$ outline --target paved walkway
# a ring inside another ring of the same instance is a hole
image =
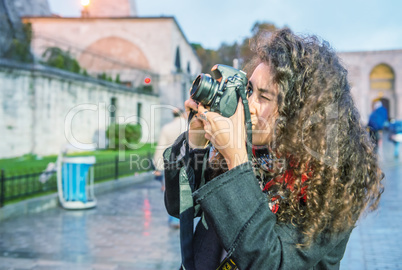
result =
[[[393,144],[389,142],[386,135],[385,135],[379,150],[381,166],[385,174],[384,191],[380,203],[379,210],[373,213],[368,214],[366,217],[361,219],[357,226],[353,231],[350,238],[344,258],[341,263],[341,269],[348,269],[352,270],[359,269],[371,269],[375,270],[390,269],[402,269],[402,156],[396,160],[393,155],[394,148]],[[402,148],[400,149],[400,155],[402,155]]]
[[[65,270],[88,269],[114,269],[178,269],[180,262],[179,231],[168,227],[168,217],[164,207],[160,183],[151,179],[148,182],[97,197],[99,203],[95,209],[83,211],[68,211],[58,208],[46,211],[41,213],[4,221],[0,226],[0,269],[36,269],[45,270],[61,269]]]
[[[168,218],[163,205],[163,199],[159,183],[151,179],[147,182],[97,197],[98,205],[95,209],[84,211],[68,211],[58,208],[37,214],[6,220],[0,224],[0,270],[7,269],[23,270],[28,269],[54,270],[89,269],[99,270],[146,269],[177,269],[180,263],[179,236],[178,230],[169,228],[167,222]],[[381,159],[386,176],[385,189],[379,211],[361,220],[351,236],[346,253],[341,265],[341,269],[402,269],[402,161],[392,158],[393,146],[385,140],[380,150]]]

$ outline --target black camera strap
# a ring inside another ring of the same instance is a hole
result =
[[[194,214],[195,213],[192,192],[194,188],[194,170],[190,167],[189,140],[189,132],[186,133],[185,154],[184,158],[185,166],[181,168],[179,176],[180,198],[180,239],[182,262],[182,269],[189,270],[195,269],[194,254],[193,246]],[[252,128],[249,105],[246,93],[240,91],[238,86],[236,90],[242,100],[244,108],[244,112],[246,132],[246,143],[248,159],[252,160]],[[194,112],[190,111],[188,118],[188,132],[189,130],[190,123],[194,115]],[[221,266],[233,263],[228,256]]]
[[[252,148],[252,125],[250,111],[247,95],[244,91],[240,91],[240,87],[238,86],[235,91],[239,94],[243,104],[244,110],[245,123],[246,133],[246,148],[249,162],[250,160],[251,162],[253,157]]]
[[[194,208],[192,193],[194,186],[194,172],[190,165],[189,144],[188,131],[186,137],[184,161],[185,166],[181,168],[179,176],[180,202],[180,242],[182,262],[182,269],[189,270],[195,269],[193,244]],[[189,126],[192,119],[195,114],[191,111],[188,118],[187,129],[189,132]]]

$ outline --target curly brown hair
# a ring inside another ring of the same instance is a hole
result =
[[[374,146],[360,120],[360,116],[353,102],[347,77],[347,71],[342,65],[336,54],[327,43],[314,36],[302,37],[297,36],[288,29],[283,29],[257,39],[254,47],[256,55],[247,67],[251,73],[259,63],[263,62],[271,66],[272,80],[278,88],[278,108],[279,116],[277,120],[273,145],[270,146],[277,155],[288,159],[289,168],[295,177],[294,187],[290,190],[281,183],[277,183],[287,195],[281,199],[277,216],[279,222],[290,222],[300,227],[304,235],[304,239],[298,246],[309,246],[319,234],[323,232],[335,234],[352,228],[365,209],[373,210],[377,208],[383,188],[381,182],[383,176],[378,164]],[[302,188],[307,199],[304,204],[299,202]],[[302,175],[308,173],[307,181],[302,181]]]

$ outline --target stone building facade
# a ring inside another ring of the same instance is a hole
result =
[[[349,72],[349,77],[352,87],[352,93],[364,123],[368,123],[368,118],[373,108],[373,100],[381,99],[383,104],[388,110],[390,118],[394,118],[402,120],[402,50],[388,50],[386,51],[345,52],[338,54],[343,61]]]
[[[160,103],[164,105],[182,107],[184,102],[188,97],[188,90],[193,80],[201,71],[201,64],[197,55],[185,37],[174,17],[148,17],[144,18],[136,17],[100,18],[96,17],[82,18],[38,17],[24,17],[23,22],[32,24],[34,35],[32,46],[34,54],[40,57],[47,48],[54,46],[70,50],[83,67],[93,76],[100,73],[105,72],[114,78],[119,74],[120,80],[134,87],[143,86],[145,78],[150,78],[154,93],[160,95]],[[165,111],[161,116],[164,122],[171,120],[171,113]]]
[[[1,85],[0,106],[0,133],[3,137],[0,141],[0,158],[14,157],[23,155],[28,153],[40,155],[47,155],[58,154],[64,146],[69,145],[78,150],[104,149],[108,147],[105,131],[112,122],[127,123],[133,124],[140,123],[142,127],[142,139],[140,144],[128,146],[134,148],[139,147],[144,143],[153,143],[160,124],[159,99],[158,95],[139,91],[112,83],[44,66],[28,64],[22,64],[7,60],[0,60],[0,79]],[[112,106],[113,100],[117,100],[119,105]]]
[[[183,107],[184,100],[188,98],[188,90],[193,80],[201,71],[201,63],[174,17],[160,17],[142,18],[136,17],[135,0],[92,0],[86,17],[78,18],[64,18],[51,15],[47,0],[0,0],[0,12],[5,15],[0,18],[0,29],[4,29],[9,35],[0,37],[0,44],[10,46],[10,40],[16,35],[13,30],[22,26],[19,16],[24,16],[22,22],[31,24],[33,32],[32,49],[36,63],[40,63],[44,51],[49,47],[58,47],[70,52],[91,77],[87,77],[41,66],[37,64],[29,65],[17,64],[0,58],[1,105],[0,114],[1,119],[0,132],[4,135],[0,144],[0,158],[17,156],[29,153],[41,155],[57,154],[62,146],[68,143],[84,148],[95,143],[97,148],[103,148],[105,144],[104,133],[113,118],[121,123],[126,123],[127,118],[131,123],[141,123],[143,132],[143,142],[154,142],[158,138],[161,125],[171,120],[173,107]],[[105,73],[114,78],[119,75],[120,80],[127,86],[122,86],[95,79],[100,73]],[[71,115],[75,116],[67,121]],[[115,108],[113,112],[109,108]]]

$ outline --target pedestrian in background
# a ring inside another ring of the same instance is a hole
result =
[[[402,122],[401,120],[397,120],[393,119],[390,121],[389,130],[389,138],[394,144],[394,156],[395,158],[399,158],[399,152],[400,144],[402,141]]]
[[[161,190],[165,191],[164,170],[163,153],[167,148],[171,146],[179,135],[186,130],[186,120],[182,110],[178,108],[173,108],[173,120],[162,127],[154,157],[153,161],[155,168],[154,174],[157,181],[161,182]],[[169,223],[171,227],[178,228],[179,226],[179,221],[176,217],[169,216]]]
[[[370,115],[368,125],[370,135],[374,142],[375,142],[376,148],[375,147],[376,153],[378,150],[378,146],[380,141],[382,137],[382,131],[384,127],[384,126],[388,120],[388,113],[387,109],[383,106],[382,102],[379,99],[374,102],[374,107],[372,112]]]

